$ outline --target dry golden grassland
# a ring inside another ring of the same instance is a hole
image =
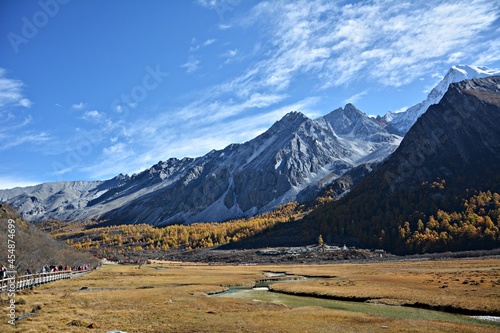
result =
[[[309,294],[316,296],[328,296],[342,298],[353,298],[375,300],[382,303],[411,305],[417,303],[426,304],[440,308],[449,307],[473,311],[477,310],[500,315],[500,261],[496,259],[481,260],[430,261],[381,263],[371,265],[347,264],[341,264],[330,267],[317,266],[311,269],[293,268],[287,271],[293,274],[304,274],[324,276],[331,276],[331,278],[314,279],[297,284],[273,284],[272,289],[280,292]]]
[[[264,271],[275,271],[301,275],[323,277],[299,282],[275,284],[274,288],[287,291],[375,298],[386,298],[394,301],[443,302],[471,308],[499,310],[500,286],[493,283],[500,278],[500,260],[483,260],[357,264],[274,266],[215,266],[158,262],[139,268],[135,266],[109,265],[84,277],[47,284],[31,291],[20,292],[16,295],[18,315],[23,312],[29,312],[37,305],[41,307],[35,315],[19,321],[15,327],[7,324],[5,302],[0,332],[105,332],[113,330],[131,332],[500,332],[500,326],[477,323],[462,323],[421,319],[397,319],[357,312],[334,310],[316,306],[288,307],[284,305],[225,297],[211,297],[206,294],[221,291],[230,286],[243,285],[251,286],[257,280],[264,278]],[[465,278],[476,281],[478,285],[462,284]],[[448,281],[449,288],[439,288]]]

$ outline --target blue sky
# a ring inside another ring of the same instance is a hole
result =
[[[500,68],[500,0],[458,1],[300,1],[188,0],[155,1],[107,0],[2,0],[0,4],[0,189],[51,181],[108,179],[120,173],[133,174],[171,157],[200,156],[213,149],[221,149],[231,143],[242,143],[260,134],[289,111],[300,111],[314,119],[350,102],[368,114],[379,115],[413,105],[421,101],[453,64],[469,64]]]

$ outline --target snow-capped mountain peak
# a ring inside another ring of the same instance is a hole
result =
[[[350,103],[343,108],[339,108],[322,117],[327,123],[329,123],[335,133],[341,137],[361,139],[367,141],[380,141],[380,135],[389,135],[389,133],[372,118],[369,117]]]
[[[462,65],[455,65],[457,66],[452,66],[449,72],[460,72],[465,77],[469,79],[478,77],[478,75],[483,75],[484,77],[489,76],[496,75],[500,74],[500,70],[489,69],[488,67],[484,66]]]
[[[409,108],[403,112],[389,112],[384,115],[383,120],[388,125],[386,128],[389,132],[401,135],[405,135],[411,127],[417,120],[427,109],[430,105],[438,103],[447,91],[450,84],[453,83],[475,78],[481,78],[496,75],[500,75],[500,70],[491,69],[484,66],[462,65],[455,65],[450,68],[444,77],[431,91],[424,101]]]

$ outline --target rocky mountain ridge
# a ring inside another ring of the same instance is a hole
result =
[[[105,181],[83,182],[58,182],[0,191],[0,199],[18,207],[24,218],[34,221],[46,219],[69,221],[100,220],[110,224],[131,223],[149,223],[155,225],[216,221],[251,216],[271,210],[280,205],[295,200],[301,201],[310,200],[325,187],[338,179],[335,192],[336,197],[340,197],[362,178],[348,176],[349,182],[340,177],[360,165],[363,176],[375,165],[386,159],[400,144],[403,137],[390,133],[391,124],[370,118],[350,103],[343,108],[339,108],[318,119],[310,119],[300,112],[290,112],[259,136],[243,144],[231,144],[222,150],[212,151],[202,157],[177,159],[173,158],[159,162],[150,168],[132,176],[121,175]],[[437,98],[446,83],[456,79],[456,74],[466,70],[458,66],[451,69],[443,82],[434,89],[426,100],[405,113],[408,119],[416,119],[412,110],[420,110],[423,105]],[[471,67],[470,76],[482,72],[486,76],[488,69]]]
[[[246,248],[284,246],[300,246],[315,243],[320,235],[330,244],[346,244],[364,248],[377,248],[399,254],[420,253],[438,251],[462,251],[499,248],[500,244],[498,221],[500,210],[499,198],[500,188],[500,112],[500,75],[452,83],[438,104],[432,105],[411,128],[395,152],[337,201],[325,203],[300,220],[277,225],[256,237],[225,246],[229,248]]]
[[[324,186],[354,167],[366,162],[379,162],[388,156],[400,143],[401,137],[389,133],[352,105],[347,105],[344,109],[340,108],[323,117],[313,120],[298,112],[290,112],[261,135],[243,144],[232,144],[222,150],[209,152],[204,157],[162,160],[147,170],[131,176],[120,175],[110,180],[98,182],[60,182],[43,184],[31,187],[0,191],[0,198],[18,207],[25,218],[31,220],[52,219],[81,221],[92,219],[114,224],[127,223],[147,223],[158,225],[204,221],[221,221],[265,212],[287,202],[311,197]]]
[[[379,122],[391,133],[392,133],[404,136],[421,115],[432,105],[438,103],[447,91],[450,84],[453,83],[476,78],[481,78],[491,76],[500,75],[500,70],[493,70],[483,66],[457,65],[456,66],[452,66],[444,77],[430,92],[425,100],[409,108],[403,112],[388,112],[382,117],[378,118]]]

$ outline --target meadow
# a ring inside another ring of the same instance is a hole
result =
[[[448,311],[467,313],[499,314],[500,310],[500,259],[472,259],[465,260],[327,264],[323,265],[243,265],[239,266],[195,264],[174,262],[156,262],[140,267],[136,265],[106,265],[84,277],[47,284],[33,290],[20,291],[16,296],[18,315],[34,310],[35,314],[17,322],[16,326],[7,325],[5,294],[3,298],[4,316],[0,328],[1,332],[106,332],[114,330],[133,332],[500,332],[500,324],[442,312]],[[281,293],[320,296],[309,303],[288,303],[229,297],[210,296],[234,287],[249,288],[267,276],[270,272],[279,272],[309,278],[293,282],[271,284],[270,288]],[[407,317],[395,314],[403,305],[433,307],[441,312],[421,312]],[[315,302],[323,298],[334,298],[350,300],[344,309],[332,309]],[[375,311],[366,312],[363,307],[376,302]]]

